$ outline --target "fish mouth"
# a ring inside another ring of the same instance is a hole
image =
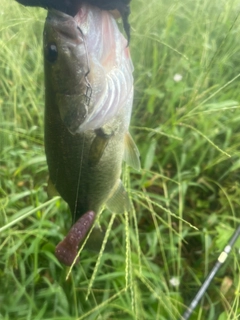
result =
[[[58,35],[58,37],[61,37],[64,41],[68,42],[71,41],[75,41],[76,44],[79,44],[83,42],[83,37],[81,31],[73,17],[67,14],[57,10],[53,9],[48,9],[48,14],[46,19],[46,23],[49,24]]]
[[[64,124],[67,128],[71,134],[75,135],[79,130],[80,126],[83,124],[86,119],[88,115],[88,107],[86,103],[84,101],[85,97],[86,96],[82,94],[80,95],[74,95],[58,94],[56,95],[57,103],[59,108],[60,116]]]

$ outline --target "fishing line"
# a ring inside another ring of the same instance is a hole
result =
[[[224,263],[232,249],[233,246],[237,240],[240,236],[240,223],[238,227],[236,230],[229,241],[227,245],[224,249],[220,254],[217,261],[205,280],[199,290],[190,304],[187,308],[183,315],[181,316],[180,320],[185,320],[189,319],[189,318],[196,307],[200,300],[203,296],[207,289],[217,272]]]
[[[85,37],[80,27],[78,25],[77,28],[80,32],[82,36],[83,40],[83,42],[86,54],[87,66],[87,71],[84,76],[85,77],[86,85],[86,91],[85,95],[86,99],[86,106],[88,107],[90,103],[92,92],[92,88],[87,76],[90,72],[90,68],[89,57],[86,42]],[[80,185],[81,176],[83,159],[84,148],[85,140],[85,134],[83,131],[82,136],[83,134],[83,140],[81,156],[80,163],[80,168],[78,176],[77,189],[75,204],[74,213],[74,219],[73,219],[75,222],[76,215],[76,211],[78,198]]]
[[[79,192],[81,176],[82,169],[83,157],[84,150],[85,138],[85,134],[84,132],[82,133],[83,137],[83,141],[81,153],[80,164],[78,178],[76,194],[75,206],[74,211],[74,216],[73,221],[77,220],[76,219],[76,214],[77,204]]]

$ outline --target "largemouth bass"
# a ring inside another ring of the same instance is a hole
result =
[[[74,18],[57,10],[49,10],[44,29],[44,57],[45,79],[45,147],[51,183],[68,204],[72,213],[73,223],[80,220],[84,225],[86,216],[86,221],[92,221],[94,217],[93,213],[89,216],[86,212],[94,212],[96,215],[104,204],[113,212],[122,213],[129,208],[129,199],[120,179],[123,160],[136,169],[140,169],[139,154],[137,148],[128,131],[132,108],[133,90],[132,64],[126,39],[121,34],[114,19],[110,13],[85,5],[80,10]],[[68,265],[72,259],[64,258],[65,252],[58,253],[58,258]],[[87,229],[92,225],[87,222]],[[69,250],[66,245],[63,251]]]

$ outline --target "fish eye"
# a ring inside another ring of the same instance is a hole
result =
[[[50,63],[54,63],[57,59],[58,55],[58,52],[57,47],[55,43],[50,43],[49,45],[48,43],[47,49],[47,53],[46,57],[47,59]]]

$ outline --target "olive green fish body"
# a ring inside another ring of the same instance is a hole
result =
[[[57,105],[52,96],[51,91],[46,91],[45,129],[45,148],[46,152],[50,178],[55,187],[64,200],[69,204],[73,217],[74,221],[90,209],[97,213],[101,207],[107,200],[112,191],[117,187],[121,173],[122,162],[124,149],[124,136],[125,134],[123,126],[118,125],[115,131],[110,138],[105,138],[99,137],[99,140],[106,139],[106,146],[98,163],[91,163],[91,159],[95,154],[91,147],[98,138],[95,132],[91,130],[74,135],[71,134],[63,123],[60,116]],[[120,123],[121,114],[114,120]]]
[[[105,203],[110,210],[119,213],[129,209],[129,201],[120,179],[122,164],[123,160],[139,170],[139,155],[136,147],[128,132],[132,106],[133,92],[132,64],[127,43],[119,31],[115,21],[109,13],[87,6],[83,7],[75,18],[54,10],[50,10],[45,24],[44,33],[45,100],[45,147],[51,182],[62,197],[68,204],[71,210],[74,222],[88,211],[98,212]]]

